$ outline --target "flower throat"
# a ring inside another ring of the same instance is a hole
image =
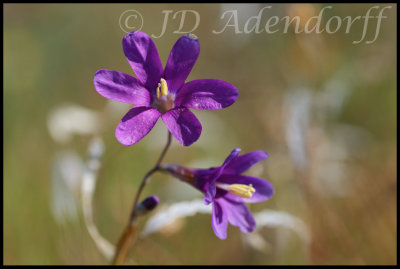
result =
[[[169,92],[167,83],[165,79],[161,78],[156,90],[156,97],[153,102],[153,107],[155,107],[159,112],[164,113],[174,108],[174,105],[175,95]]]

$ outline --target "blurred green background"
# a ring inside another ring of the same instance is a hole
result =
[[[309,229],[311,241],[305,245],[296,233],[283,227],[263,228],[259,232],[268,246],[257,250],[243,243],[239,228],[229,226],[227,241],[221,241],[212,232],[210,215],[202,214],[187,218],[140,241],[130,252],[130,263],[141,264],[396,264],[396,199],[397,195],[396,84],[396,4],[385,10],[378,38],[371,44],[351,42],[360,40],[364,25],[362,21],[355,22],[347,34],[343,25],[335,34],[295,34],[292,24],[285,34],[282,21],[275,29],[280,29],[275,33],[235,33],[232,26],[220,34],[213,34],[212,30],[221,31],[229,17],[220,18],[225,10],[237,10],[239,26],[242,31],[247,19],[258,14],[263,4],[95,4],[5,4],[3,32],[4,42],[4,108],[3,252],[5,264],[108,264],[86,230],[79,204],[79,170],[64,168],[64,175],[74,178],[74,182],[60,184],[56,176],[58,155],[67,153],[87,162],[87,146],[95,133],[103,139],[105,148],[93,202],[94,220],[102,236],[115,245],[127,221],[134,194],[142,177],[154,164],[166,140],[166,129],[160,120],[152,132],[136,145],[124,148],[114,137],[115,127],[129,107],[107,100],[95,91],[93,81],[95,72],[102,68],[133,74],[123,54],[121,42],[125,34],[119,23],[120,15],[127,10],[138,10],[144,19],[142,31],[159,36],[163,20],[163,10],[196,10],[200,16],[200,23],[193,32],[200,38],[201,53],[188,79],[215,78],[230,82],[239,89],[239,99],[231,107],[218,111],[194,111],[204,127],[200,140],[187,149],[175,140],[164,162],[203,167],[219,165],[234,147],[241,147],[243,153],[259,149],[267,151],[270,157],[248,173],[270,180],[276,190],[272,199],[263,203],[249,205],[253,213],[270,209],[288,213],[302,220]],[[160,206],[201,196],[173,178],[156,174],[142,195],[157,194],[161,200]],[[324,6],[317,4],[274,4],[262,14],[261,28],[270,17],[299,16],[302,22],[318,14]],[[374,4],[334,4],[322,17],[322,28],[330,17],[363,16]],[[173,33],[180,25],[179,16],[173,19],[171,13],[165,34],[155,41],[164,65],[174,42],[182,35]],[[372,41],[377,25],[377,19],[370,19],[366,39]],[[189,31],[194,23],[194,16],[188,15],[183,31]],[[379,9],[370,10],[375,17],[385,5],[379,5]],[[67,106],[75,106],[75,110],[61,110]],[[78,107],[83,114],[75,113]]]

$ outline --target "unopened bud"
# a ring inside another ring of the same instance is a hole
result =
[[[147,213],[155,208],[159,202],[159,198],[157,196],[153,195],[146,198],[136,206],[136,214],[139,215],[143,215]]]

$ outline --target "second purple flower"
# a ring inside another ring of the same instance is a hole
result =
[[[264,159],[268,156],[265,152],[258,150],[239,156],[240,149],[236,148],[230,153],[221,166],[204,169],[187,168],[174,164],[166,164],[162,166],[162,169],[177,178],[188,183],[205,194],[204,199],[205,204],[212,204],[212,226],[215,234],[221,239],[227,239],[227,233],[228,223],[239,227],[242,232],[247,233],[252,232],[256,224],[250,210],[246,207],[245,203],[256,203],[265,201],[271,198],[274,192],[273,186],[267,181],[260,178],[242,175],[242,173],[258,162]]]
[[[115,136],[121,144],[128,146],[135,144],[151,131],[160,116],[172,135],[184,146],[188,146],[195,142],[200,136],[202,127],[196,116],[188,109],[211,110],[221,109],[231,105],[236,101],[238,94],[236,87],[227,82],[214,79],[201,79],[184,83],[198,57],[200,49],[197,37],[191,34],[185,35],[178,39],[171,51],[164,70],[161,63],[157,49],[152,39],[145,32],[135,31],[126,35],[123,39],[123,48],[125,55],[137,78],[117,71],[101,69],[96,72],[94,79],[95,88],[100,94],[109,99],[134,105],[121,120],[116,129]]]

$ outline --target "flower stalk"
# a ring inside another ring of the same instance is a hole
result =
[[[157,172],[160,168],[160,164],[164,158],[171,143],[171,139],[172,137],[170,132],[168,132],[167,142],[164,148],[155,165],[152,169],[147,172],[142,181],[140,186],[137,191],[135,196],[133,205],[130,216],[129,222],[118,242],[112,264],[115,265],[122,265],[125,263],[127,255],[132,245],[134,235],[136,234],[137,226],[137,218],[138,216],[137,211],[137,207],[140,196],[144,188],[148,183],[153,173]]]

